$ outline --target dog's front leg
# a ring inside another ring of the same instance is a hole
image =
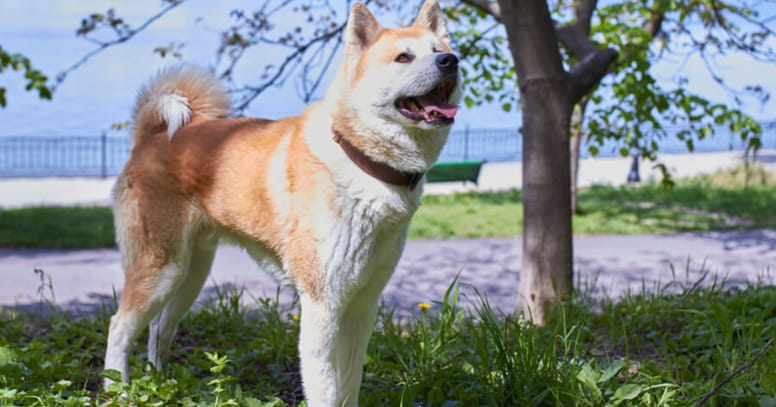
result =
[[[337,366],[339,393],[346,396],[344,406],[356,406],[358,402],[358,396],[362,381],[364,360],[370,338],[373,331],[377,310],[377,304],[380,294],[379,290],[375,292],[369,289],[359,292],[347,307],[341,317],[337,334]]]
[[[305,293],[300,295],[301,313],[299,348],[302,378],[308,406],[313,407],[329,407],[340,406],[344,400],[338,392],[336,364],[336,340],[338,328],[338,319],[334,310],[322,300],[314,299]]]
[[[302,294],[301,300],[302,310],[300,340],[300,352],[302,377],[309,406],[342,407],[357,406],[365,356],[368,344],[374,325],[379,294],[361,292],[344,311],[338,312],[322,302],[317,302]]]

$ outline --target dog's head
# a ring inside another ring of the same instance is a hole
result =
[[[452,51],[443,13],[437,0],[426,0],[412,26],[398,29],[383,29],[364,5],[356,4],[352,9],[344,35],[345,49],[345,58],[335,97],[339,107],[358,117],[359,122],[366,120],[377,126],[400,126],[407,130],[447,129],[453,124],[460,95],[460,77],[457,57]]]

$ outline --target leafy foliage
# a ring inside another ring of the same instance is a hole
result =
[[[584,134],[596,142],[589,145],[590,152],[595,155],[599,146],[608,140],[619,142],[621,154],[627,155],[637,151],[649,160],[656,160],[662,138],[675,137],[684,142],[691,152],[697,142],[713,135],[715,130],[724,126],[735,132],[753,148],[759,148],[762,129],[754,120],[739,109],[726,104],[712,102],[687,90],[690,78],[680,78],[671,89],[662,87],[654,75],[653,66],[669,55],[686,58],[698,53],[704,60],[713,79],[724,88],[740,103],[742,94],[754,95],[762,102],[768,100],[768,93],[757,83],[745,86],[743,90],[734,90],[727,87],[725,77],[716,71],[710,60],[721,55],[739,54],[757,61],[776,62],[776,54],[773,48],[774,31],[759,14],[756,4],[712,1],[683,2],[660,0],[600,2],[591,15],[590,37],[599,48],[607,47],[618,51],[619,58],[611,72],[589,96],[594,105],[586,110]],[[466,92],[464,102],[469,106],[496,101],[504,102],[503,110],[511,110],[516,97],[516,88],[508,83],[514,76],[509,50],[502,29],[489,28],[498,21],[479,8],[471,7],[485,2],[470,0],[448,7],[447,14],[456,24],[454,35],[465,59],[463,67],[466,71]],[[586,2],[559,0],[550,3],[557,30],[579,24],[579,5]],[[579,61],[568,48],[561,48],[565,66],[572,66]],[[671,131],[675,124],[687,129],[680,131]],[[663,166],[666,178],[670,175]]]
[[[10,53],[0,46],[0,74],[9,69],[15,71],[22,71],[25,79],[27,83],[25,87],[26,91],[36,91],[41,99],[45,99],[50,100],[52,96],[50,88],[46,85],[48,78],[41,72],[33,67],[28,57],[18,53]],[[0,107],[5,107],[7,103],[6,96],[6,88],[0,85]]]
[[[759,148],[762,129],[758,123],[740,110],[721,103],[715,103],[687,91],[688,78],[680,78],[675,89],[664,89],[655,77],[652,67],[669,49],[669,38],[688,35],[690,28],[684,25],[694,22],[693,16],[709,25],[707,11],[703,3],[659,2],[647,5],[637,2],[617,2],[598,8],[598,23],[593,27],[592,36],[602,43],[619,51],[620,58],[613,73],[602,84],[601,89],[591,98],[594,105],[587,119],[586,127],[588,136],[602,145],[605,139],[619,140],[621,147],[620,152],[624,157],[637,151],[647,159],[654,161],[660,145],[660,140],[669,137],[676,137],[686,144],[688,151],[692,151],[697,142],[713,135],[716,129],[725,126],[749,144],[750,148]],[[644,20],[657,15],[663,16],[660,31],[654,36],[644,28]],[[662,41],[659,45],[651,45],[654,37]],[[672,131],[672,126],[682,126],[681,131]],[[596,153],[596,148],[594,144],[590,151]],[[722,77],[717,80],[724,85]],[[681,41],[680,37],[670,41]]]
[[[516,75],[513,63],[506,49],[507,41],[503,27],[480,10],[465,6],[460,3],[444,9],[447,18],[452,40],[462,59],[460,67],[463,80],[462,85],[465,91],[463,99],[464,104],[469,107],[486,103],[499,103],[502,109],[507,112],[518,109],[516,105],[518,96],[516,85]]]

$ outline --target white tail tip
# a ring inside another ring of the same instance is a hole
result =
[[[186,125],[191,120],[191,110],[188,98],[184,96],[174,93],[168,93],[160,96],[157,100],[157,106],[156,110],[162,119],[167,125],[167,130],[168,138],[171,139],[177,130]]]

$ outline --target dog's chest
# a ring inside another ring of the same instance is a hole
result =
[[[329,227],[322,229],[330,232],[321,237],[319,251],[326,279],[330,285],[343,284],[350,287],[359,287],[369,280],[374,278],[387,280],[401,255],[408,225],[417,205],[402,196],[391,196],[363,193],[340,199],[337,206],[338,212],[333,219],[335,220]]]

